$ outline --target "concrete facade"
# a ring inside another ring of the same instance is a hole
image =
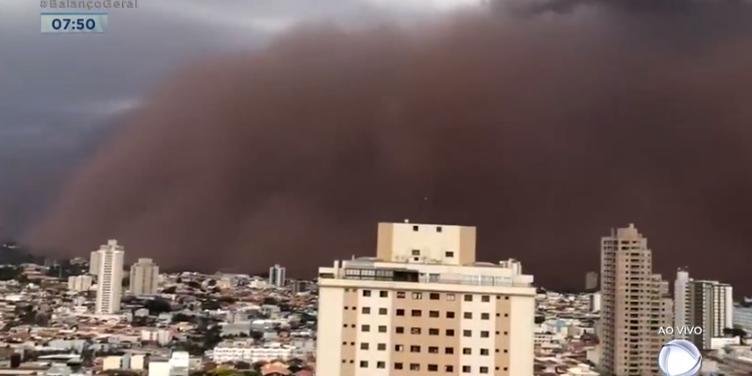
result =
[[[319,326],[317,357],[317,374],[332,376],[373,375],[418,375],[436,373],[463,375],[533,375],[534,296],[536,291],[532,286],[532,276],[521,274],[521,264],[513,259],[502,264],[475,263],[475,227],[401,223],[383,224],[379,226],[377,258],[365,258],[335,262],[333,267],[320,268]]]

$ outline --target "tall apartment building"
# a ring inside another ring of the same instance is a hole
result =
[[[733,306],[733,312],[732,316],[734,328],[742,329],[748,332],[748,333],[752,333],[752,301],[745,297],[741,302],[737,303]]]
[[[331,376],[429,375],[435,372],[443,374],[502,375],[533,375],[533,353],[535,289],[532,275],[523,275],[519,261],[511,259],[498,264],[475,261],[476,227],[404,223],[380,223],[378,227],[377,256],[335,261],[332,267],[319,268],[319,318],[316,374]]]
[[[97,274],[98,278],[96,302],[95,307],[95,313],[100,314],[110,314],[118,312],[120,309],[122,290],[122,281],[124,254],[124,247],[118,244],[116,240],[108,240],[107,244],[101,246],[97,253],[99,267]]]
[[[657,359],[661,346],[670,338],[659,334],[659,327],[672,325],[672,303],[668,295],[668,284],[652,271],[652,253],[647,244],[647,240],[632,223],[628,227],[613,229],[610,235],[601,239],[601,284],[602,304],[600,325],[602,353],[599,366],[603,375],[659,375]]]
[[[137,262],[132,265],[130,271],[130,289],[132,294],[137,296],[146,295],[151,295],[156,294],[158,286],[159,269],[158,265],[154,263],[152,259],[148,258],[139,258]]]
[[[703,328],[702,334],[682,335],[675,336],[691,340],[699,349],[711,349],[712,338],[724,337],[724,329],[733,327],[733,290],[731,285],[716,281],[696,280],[689,277],[689,273],[684,270],[678,270],[675,282],[675,327],[682,327],[686,326]]]
[[[677,271],[674,283],[674,328],[683,328],[689,324],[688,320],[689,312],[689,286],[690,280],[688,271],[681,268],[677,270]],[[689,337],[684,333],[674,333],[675,338],[685,339]]]
[[[96,250],[91,252],[90,256],[89,269],[89,274],[96,276],[98,275],[100,266],[100,254],[98,250]]]
[[[269,268],[269,285],[277,287],[284,287],[286,279],[286,268],[277,264],[275,264]]]
[[[92,276],[88,275],[81,275],[77,276],[69,276],[68,281],[68,291],[80,292],[89,291],[92,285],[93,281]]]
[[[585,278],[585,291],[590,292],[597,291],[597,290],[599,286],[599,276],[598,272],[592,271],[590,271],[586,273]]]

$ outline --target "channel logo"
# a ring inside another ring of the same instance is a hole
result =
[[[693,376],[699,373],[702,362],[702,357],[700,352],[694,344],[686,340],[679,339],[668,342],[662,346],[658,359],[659,367],[663,374],[667,376]]]

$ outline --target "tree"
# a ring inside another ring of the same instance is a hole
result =
[[[156,298],[148,301],[145,304],[145,309],[146,307],[151,315],[157,315],[161,313],[171,312],[171,307],[169,302],[165,300],[160,298]]]

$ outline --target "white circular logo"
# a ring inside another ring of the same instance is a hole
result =
[[[702,357],[700,352],[694,344],[686,340],[679,339],[670,341],[663,345],[660,352],[658,362],[660,368],[664,375],[669,376],[694,376],[699,372],[702,361]]]

